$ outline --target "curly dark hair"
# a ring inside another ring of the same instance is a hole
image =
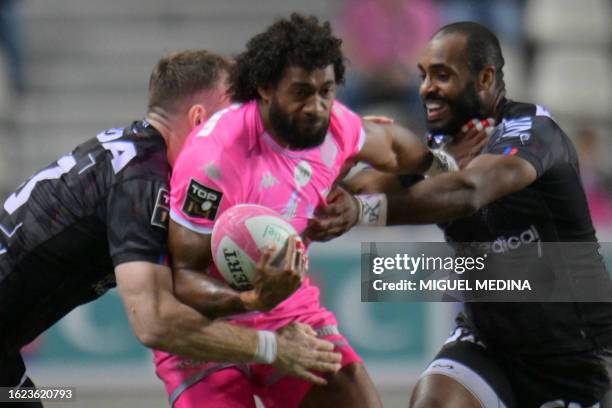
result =
[[[345,67],[345,60],[341,50],[342,40],[332,35],[331,27],[329,22],[320,23],[315,16],[304,16],[293,12],[289,19],[282,19],[274,23],[263,32],[250,39],[246,46],[246,50],[236,57],[236,62],[231,71],[230,80],[230,90],[233,100],[240,102],[245,102],[258,97],[257,86],[276,85],[281,78],[286,68],[293,66],[301,67],[309,71],[324,68],[333,64],[336,83],[340,84],[344,82]]]

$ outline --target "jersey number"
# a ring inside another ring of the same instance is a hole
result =
[[[134,145],[132,142],[124,141],[115,141],[123,135],[123,128],[113,128],[101,133],[96,136],[98,140],[106,150],[110,151],[113,157],[111,162],[115,174],[119,173],[136,155],[136,150]]]
[[[14,212],[27,201],[36,185],[40,181],[58,179],[64,174],[70,171],[77,163],[72,154],[61,157],[57,162],[57,165],[42,170],[31,177],[19,191],[14,193],[8,198],[4,204],[4,208],[10,215]],[[110,151],[113,157],[111,163],[115,174],[119,173],[136,155],[136,150],[133,142],[115,140],[121,137],[123,133],[123,129],[111,129],[98,135],[97,138],[106,150]]]

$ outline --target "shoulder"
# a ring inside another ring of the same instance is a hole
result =
[[[250,134],[257,131],[259,115],[255,101],[242,104],[234,104],[213,114],[206,122],[194,130],[193,134],[189,138],[193,144],[197,144],[206,146],[211,145],[216,145],[227,148],[235,144],[238,140],[241,142]]]
[[[493,136],[496,141],[516,139],[522,142],[523,144],[530,140],[535,139],[542,141],[554,139],[562,135],[562,131],[550,113],[544,106],[535,104],[519,102],[507,101],[502,111],[502,120]]]
[[[539,176],[558,165],[570,163],[574,164],[575,155],[569,139],[544,107],[536,105],[507,101],[502,109],[502,121],[498,125],[484,152],[511,156],[515,155],[530,162],[534,166]]]
[[[333,128],[343,129],[348,128],[361,128],[361,120],[360,116],[350,109],[338,101],[335,101],[332,107],[331,115],[330,120],[330,126]]]
[[[234,174],[244,170],[244,165],[250,144],[250,140],[254,140],[256,106],[252,104],[235,104],[211,116],[209,120],[194,130],[188,141],[179,154],[173,168],[172,184],[174,186],[188,179],[206,177],[216,182],[221,179],[221,175]]]
[[[141,122],[136,122],[129,127],[110,129],[100,133],[96,136],[96,140],[106,152],[105,159],[106,164],[114,176],[116,183],[134,179],[153,180],[167,180],[170,170],[170,166],[167,159],[167,151],[165,141],[155,129],[143,127]]]
[[[353,151],[356,146],[361,146],[365,137],[362,121],[360,116],[338,101],[335,101],[332,110],[330,120],[330,125],[329,129],[332,136],[341,147],[351,151]]]

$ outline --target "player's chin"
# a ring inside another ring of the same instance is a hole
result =
[[[450,118],[439,118],[441,119],[429,120],[426,121],[428,130],[431,134],[446,135],[453,135],[458,131],[458,127],[456,123]]]
[[[427,121],[427,128],[430,133],[435,135],[446,134],[447,134],[447,128],[448,127],[443,124],[441,124],[437,121]]]
[[[309,131],[301,132],[302,137],[292,146],[296,149],[301,150],[313,148],[320,146],[324,142],[326,134],[326,128],[325,130],[314,132]]]

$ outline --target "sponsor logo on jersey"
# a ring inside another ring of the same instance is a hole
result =
[[[207,165],[205,165],[204,169],[204,173],[209,177],[214,180],[220,180],[221,176],[221,170],[220,165],[218,165],[213,161]]]
[[[274,177],[270,171],[267,171],[263,173],[259,189],[261,190],[270,188],[279,183],[279,181]]]
[[[312,168],[310,164],[306,161],[301,161],[295,168],[294,172],[294,176],[295,182],[298,188],[302,188],[311,180],[312,176]]]
[[[293,219],[296,215],[298,206],[301,201],[301,197],[299,195],[298,191],[294,191],[291,196],[287,204],[281,213],[285,218],[289,219]]]
[[[478,245],[480,249],[486,253],[507,253],[510,251],[516,250],[524,245],[534,243],[538,243],[538,254],[541,258],[542,254],[541,242],[539,234],[535,226],[532,224],[529,228],[514,236],[499,236],[491,243],[479,243]]]
[[[170,206],[169,201],[169,191],[164,188],[160,188],[158,192],[153,212],[151,219],[151,224],[160,228],[167,229],[168,223]]]
[[[188,187],[187,192],[183,206],[182,211],[186,214],[193,217],[214,220],[223,194],[220,192],[205,186],[193,179],[191,179]]]
[[[522,144],[525,145],[529,140],[531,136],[532,122],[532,117],[521,117],[523,118],[509,119],[504,119],[502,122],[503,133],[501,137],[502,139],[515,138],[519,138]]]

